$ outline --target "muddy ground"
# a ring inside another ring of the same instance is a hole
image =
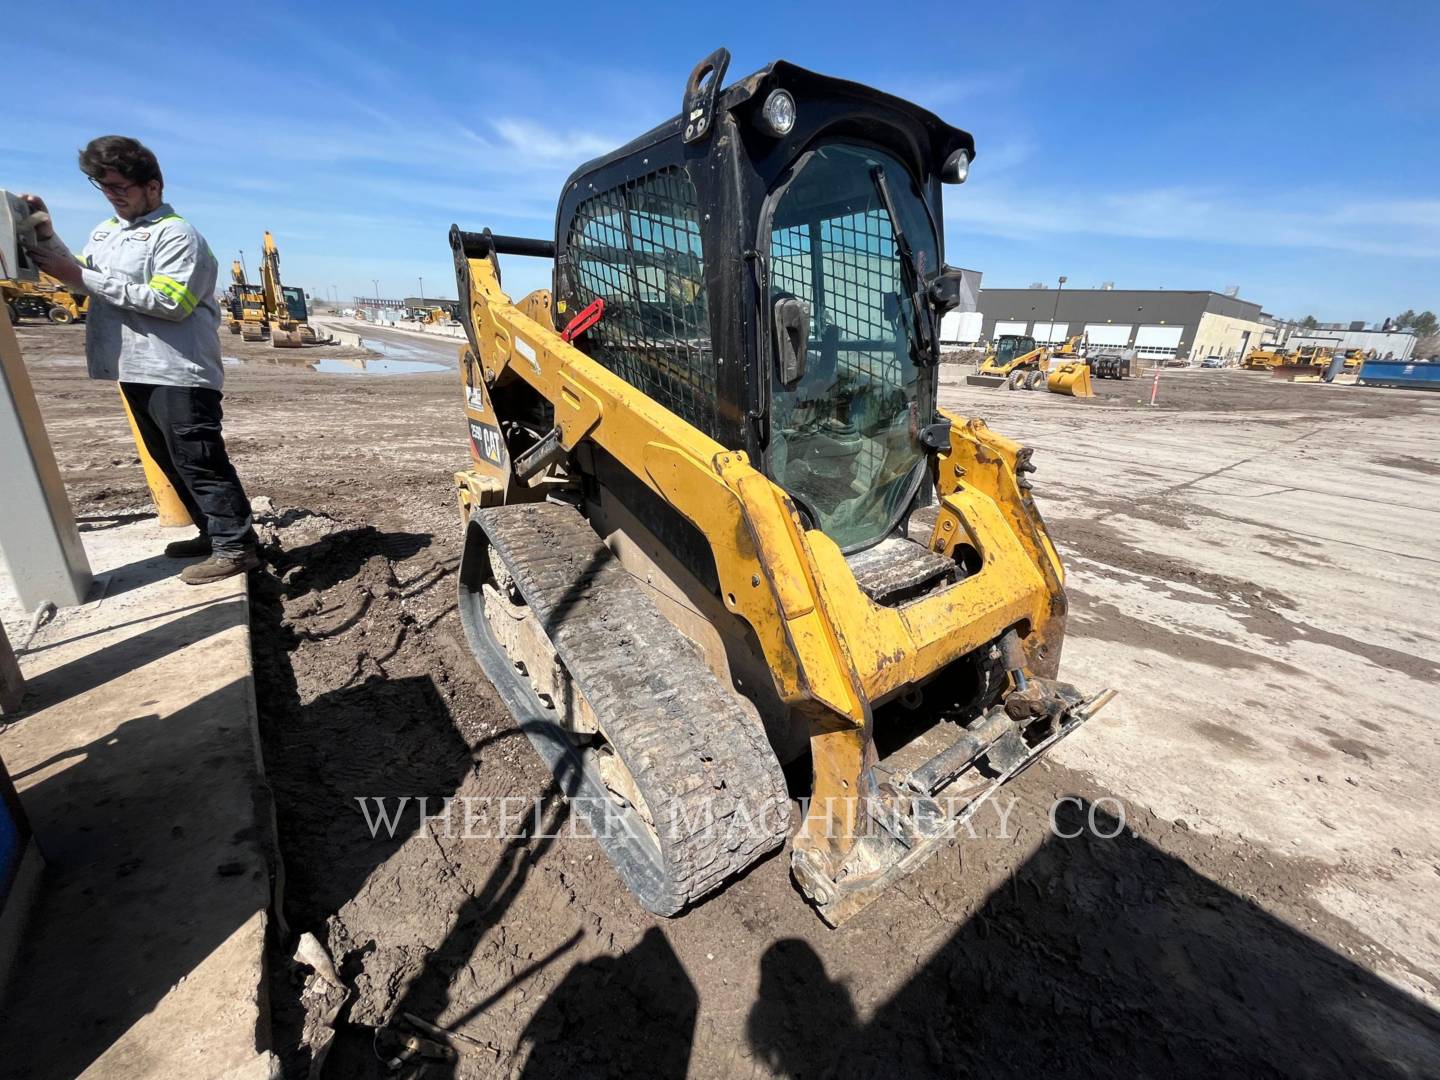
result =
[[[825,929],[792,885],[782,853],[680,919],[654,919],[633,904],[591,840],[571,835],[553,785],[470,658],[453,608],[458,529],[450,476],[466,459],[455,373],[385,376],[314,372],[227,337],[226,438],[259,513],[269,568],[252,581],[253,646],[266,769],[275,794],[284,879],[270,990],[275,1044],[291,1076],[305,1076],[326,1035],[317,1019],[340,999],[289,957],[300,932],[312,932],[333,955],[346,990],[324,1074],[387,1077],[394,1035],[434,1024],[460,1033],[458,1060],[401,1069],[422,1076],[826,1076],[1088,1075],[1440,1076],[1440,947],[1433,916],[1440,890],[1439,800],[1432,787],[1440,749],[1431,721],[1440,648],[1435,561],[1423,553],[1439,501],[1433,433],[1440,400],[1399,392],[1277,385],[1240,371],[1164,373],[1159,407],[1147,407],[1149,382],[1100,383],[1097,402],[972,390],[947,366],[945,403],[1037,446],[1037,493],[1071,571],[1067,678],[1122,690],[1116,704],[1006,789],[1015,799],[979,816],[977,828],[840,930]],[[82,527],[147,509],[142,478],[113,389],[84,379],[80,328],[21,327],[21,341]],[[412,802],[392,836],[371,837],[357,798],[464,796],[531,810],[513,840],[465,839],[460,821],[422,823]]]

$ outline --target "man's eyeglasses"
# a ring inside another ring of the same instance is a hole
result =
[[[111,184],[103,183],[93,177],[87,177],[91,185],[105,194],[118,197],[124,195],[127,191],[140,185],[128,181],[118,184]]]

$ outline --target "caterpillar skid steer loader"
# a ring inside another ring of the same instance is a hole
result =
[[[1048,374],[1049,352],[1042,346],[1037,346],[1034,337],[1017,335],[1002,335],[983,359],[976,373],[967,377],[967,384],[1010,389],[1034,389],[1044,384]]]
[[[792,877],[832,926],[848,918],[936,851],[992,792],[1094,713],[1110,694],[1087,697],[1056,679],[1067,615],[1062,567],[1031,496],[1031,451],[974,420],[937,410],[938,322],[974,285],[942,260],[941,184],[963,182],[975,149],[970,135],[897,98],[780,62],[724,87],[728,53],[719,49],[691,72],[679,116],[572,174],[560,197],[553,241],[450,230],[467,345],[460,351],[472,467],[455,475],[465,531],[459,611],[480,664],[629,889],[649,911],[671,916],[790,840]],[[501,256],[552,258],[552,286],[513,302],[501,287]],[[781,767],[795,762],[795,802]]]

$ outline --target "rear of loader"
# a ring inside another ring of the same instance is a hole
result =
[[[971,136],[896,98],[780,62],[725,88],[723,49],[693,71],[679,117],[574,173],[561,198],[554,241],[451,231],[466,347],[460,356],[472,466],[455,476],[466,531],[460,588],[461,619],[480,664],[629,889],[649,911],[674,915],[787,842],[798,797],[802,822],[790,843],[792,876],[830,924],[844,921],[939,849],[993,792],[1105,703],[1056,680],[1067,613],[1061,565],[1032,498],[1030,449],[936,407],[939,320],[975,283],[942,261],[940,183],[963,181],[974,151]],[[515,302],[501,290],[500,256],[552,258],[554,285]],[[780,766],[809,757],[811,784],[792,798]]]

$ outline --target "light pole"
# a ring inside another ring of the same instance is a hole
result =
[[[423,307],[424,305],[423,276],[419,276],[419,296]]]
[[[1055,337],[1055,332],[1056,320],[1058,317],[1058,306],[1061,292],[1068,278],[1062,274],[1058,279],[1057,293],[1050,328],[1050,336],[1052,345]]]

